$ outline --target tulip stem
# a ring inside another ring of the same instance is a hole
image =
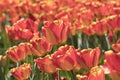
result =
[[[77,80],[76,77],[75,73],[71,70],[70,72],[71,78],[71,80]]]
[[[60,80],[60,70],[58,70],[58,80]]]

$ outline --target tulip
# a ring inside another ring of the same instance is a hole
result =
[[[18,41],[19,39],[19,38],[15,32],[13,25],[12,27],[10,26],[5,26],[6,33],[9,39],[11,40]]]
[[[94,49],[89,49],[91,48],[87,49],[79,50],[77,52],[77,59],[78,63],[82,66],[81,67],[85,68],[89,68],[95,66],[97,66],[99,62],[100,57],[100,53],[101,53],[99,48],[98,47]]]
[[[42,30],[43,34],[48,41],[49,42],[53,45],[57,45],[63,43],[67,40],[68,34],[68,29],[69,31],[68,27],[69,28],[67,24],[66,24],[61,20],[56,20],[58,21],[51,22],[47,21],[45,22],[43,28],[42,26]]]
[[[76,65],[76,58],[75,54],[76,52],[74,47],[72,46],[71,46],[65,45],[67,46],[62,46],[55,52],[54,52],[52,56],[54,64],[60,69],[68,71],[72,70]]]
[[[106,51],[105,53],[105,57],[107,65],[110,69],[110,70],[118,72],[120,72],[120,62],[119,64],[120,60],[120,54],[118,53],[116,53],[111,50],[110,51]]]
[[[112,49],[116,51],[117,52],[119,52],[120,50],[120,39],[114,44],[112,44]]]
[[[87,80],[105,80],[104,72],[100,67],[96,66],[91,69],[88,77]]]
[[[37,24],[33,23],[35,22],[30,19],[25,19],[27,20],[22,19],[18,21],[14,24],[15,30],[19,38],[23,40],[26,39],[24,40],[29,40],[33,37],[34,33],[38,32],[38,28]],[[23,37],[23,35],[24,35],[24,36]]]
[[[24,63],[24,64],[19,66],[19,67],[11,69],[10,71],[13,76],[18,80],[24,80],[28,78],[29,78],[30,75],[32,71],[32,68],[30,64]]]
[[[82,75],[77,75],[78,80],[105,80],[104,72],[100,67],[97,66],[93,67],[89,70],[91,71]]]
[[[101,20],[101,21],[94,23],[92,23],[92,28],[95,33],[99,35],[103,35],[103,34],[107,33],[108,29],[108,26],[110,25],[108,25],[106,20]]]
[[[51,51],[52,47],[50,43],[48,42],[46,42],[48,41],[43,38],[38,38],[34,40],[31,40],[30,43],[32,44],[32,48],[31,49],[33,53],[34,54],[38,56],[42,56],[46,54],[46,53]]]
[[[44,72],[51,73],[55,73],[57,69],[56,68],[56,67],[53,63],[53,58],[52,60],[51,56],[48,55],[42,58],[38,58],[34,60],[36,64],[37,64],[39,69]]]
[[[120,58],[120,54],[118,53],[116,53],[111,50],[107,51],[105,53],[105,58],[104,65],[101,66],[101,67],[104,71],[105,74],[109,75],[112,79],[113,80],[120,80],[120,68],[119,70],[120,64],[119,65]]]
[[[14,46],[10,48],[6,51],[7,56],[14,62],[18,62],[25,59],[27,56],[27,55],[31,55],[31,52],[28,46],[30,44],[28,43],[22,43],[17,46]]]

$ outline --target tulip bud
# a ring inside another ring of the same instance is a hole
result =
[[[7,61],[7,56],[6,55],[4,56],[0,55],[0,66],[5,66]]]

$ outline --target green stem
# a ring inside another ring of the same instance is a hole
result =
[[[60,76],[61,78],[60,74],[60,70],[58,70],[58,80],[60,80]]]

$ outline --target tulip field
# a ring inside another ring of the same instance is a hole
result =
[[[0,0],[0,80],[120,80],[120,0]]]

